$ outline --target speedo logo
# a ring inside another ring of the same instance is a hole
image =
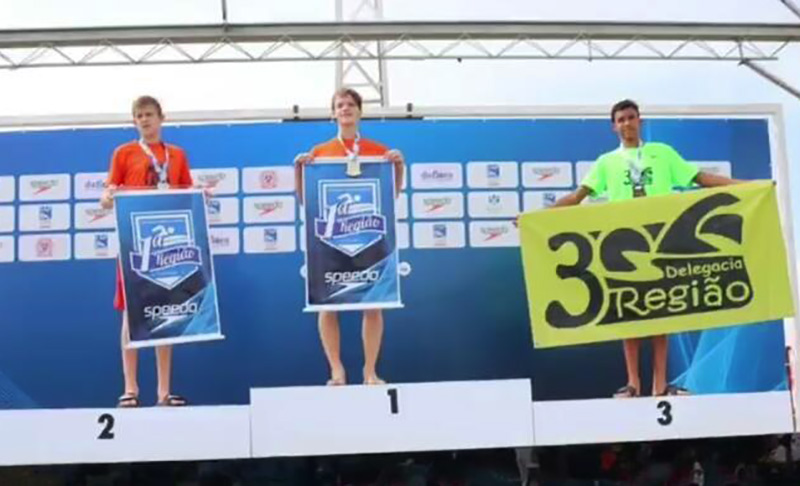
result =
[[[284,205],[282,201],[277,201],[273,202],[256,203],[255,208],[259,211],[259,215],[263,216],[268,215],[282,209]]]
[[[146,306],[144,309],[144,316],[148,319],[158,318],[179,317],[196,314],[198,311],[198,306],[196,302],[185,302],[181,304],[169,304],[154,306]]]
[[[535,168],[531,170],[536,177],[539,182],[544,181],[549,179],[553,177],[558,174],[560,170],[556,168]]]
[[[58,181],[54,179],[50,180],[37,180],[31,181],[31,187],[34,191],[34,194],[40,194],[49,190],[56,186],[58,183]]]
[[[430,213],[435,212],[451,204],[453,199],[449,197],[442,197],[438,198],[426,198],[422,200],[426,208],[426,212]]]
[[[353,284],[372,283],[377,281],[380,277],[380,272],[376,270],[368,269],[363,271],[347,272],[326,272],[324,275],[325,283],[330,285],[343,284]]]

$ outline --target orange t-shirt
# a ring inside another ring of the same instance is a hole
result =
[[[327,142],[317,145],[312,149],[311,154],[313,158],[338,157],[345,157],[348,155],[338,138],[333,138]],[[359,139],[359,155],[363,157],[380,157],[385,155],[389,150],[387,147],[377,142],[367,139]],[[348,150],[352,151],[354,139],[345,139],[344,142]]]
[[[151,160],[139,145],[138,141],[133,141],[118,147],[113,154],[107,182],[110,185],[124,186],[130,188],[140,188],[155,187],[159,177],[151,165]],[[169,166],[167,170],[168,181],[171,187],[189,187],[193,185],[187,158],[184,150],[176,146],[162,143],[148,144],[159,163],[163,165],[166,160],[166,151],[169,150]]]

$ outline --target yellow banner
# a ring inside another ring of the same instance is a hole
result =
[[[760,181],[673,195],[649,197],[627,201],[542,210],[522,215],[519,222],[523,263],[535,347],[549,347],[641,337],[765,321],[794,315],[785,246],[779,220],[775,188],[772,182]]]

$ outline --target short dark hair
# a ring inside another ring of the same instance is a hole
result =
[[[139,97],[133,102],[132,107],[132,111],[135,116],[135,111],[142,109],[147,106],[151,106],[155,108],[159,116],[163,117],[163,113],[161,105],[159,101],[154,97],[145,95]]]
[[[335,112],[335,101],[337,97],[345,97],[349,96],[354,100],[359,110],[363,111],[362,105],[363,101],[361,95],[354,89],[345,87],[340,89],[336,90],[331,99],[331,110]]]
[[[632,100],[626,99],[616,103],[611,110],[611,121],[615,123],[615,116],[617,112],[628,109],[634,109],[639,116],[640,112],[638,104]]]

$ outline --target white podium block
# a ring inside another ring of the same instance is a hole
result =
[[[168,407],[125,409],[8,410],[0,412],[0,466],[13,465],[198,460],[250,458],[249,425],[249,406],[215,406],[210,407]]]
[[[532,407],[535,426],[535,443],[540,446],[698,438],[789,433],[793,431],[792,410],[789,391],[758,393],[612,399],[535,402]]]
[[[353,385],[336,387],[323,386],[251,389],[252,457],[292,456],[466,449],[529,446],[533,444],[530,380],[514,380],[396,384],[376,386]]]

